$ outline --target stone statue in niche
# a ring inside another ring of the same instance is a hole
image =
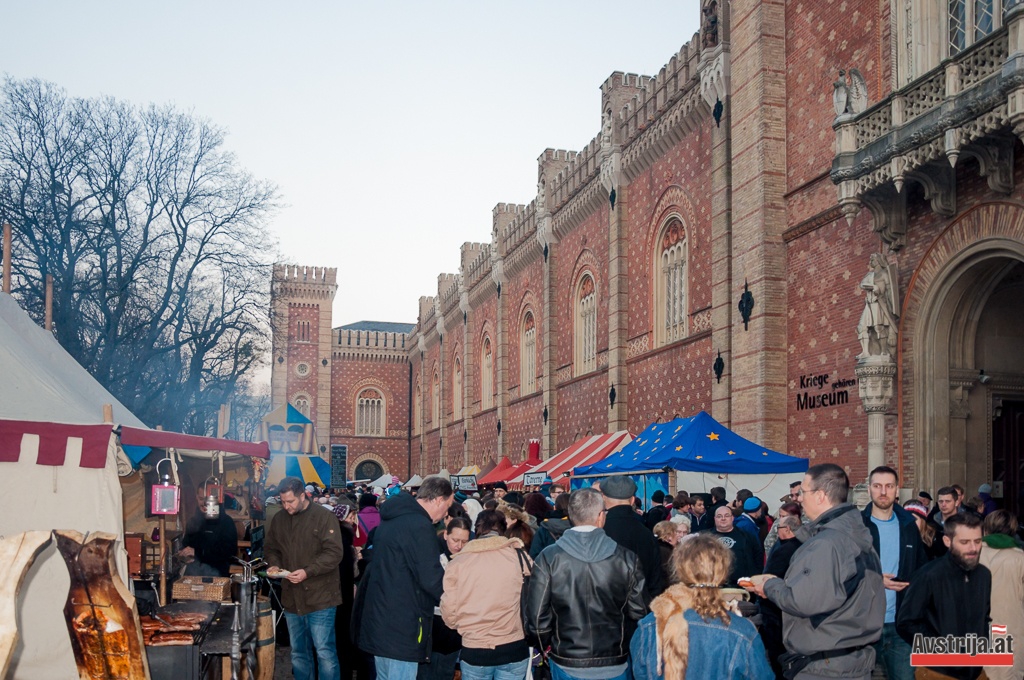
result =
[[[601,149],[609,149],[612,144],[612,118],[611,111],[607,110],[602,116]]]
[[[896,268],[880,253],[873,253],[870,257],[870,270],[860,283],[860,288],[865,291],[865,305],[857,327],[857,332],[862,351],[858,358],[873,356],[894,356],[898,337],[898,320],[899,298],[897,288],[898,282]]]
[[[719,31],[718,4],[717,0],[712,0],[706,3],[702,9],[702,48],[712,48],[718,45],[719,41]]]
[[[849,69],[849,79],[847,79],[847,71],[840,69],[838,78],[833,84],[833,99],[836,116],[847,114],[858,114],[866,110],[868,101],[866,80],[857,68]]]

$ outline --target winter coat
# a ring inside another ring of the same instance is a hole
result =
[[[1024,550],[1014,546],[1012,537],[1000,535],[985,536],[979,562],[990,570],[992,578],[991,605],[991,623],[1003,624],[1007,626],[1007,633],[1014,638],[1014,667],[985,667],[986,673],[990,680],[1018,680],[1024,677]],[[996,547],[993,543],[1006,547]],[[1005,541],[998,540],[1005,537]]]
[[[562,535],[567,530],[572,526],[571,522],[565,517],[550,517],[541,522],[534,536],[529,550],[531,558],[535,560],[542,550],[550,545],[553,545]]]
[[[973,633],[981,637],[988,637],[991,584],[991,572],[981,564],[971,571],[964,571],[952,558],[952,553],[947,553],[944,557],[934,560],[920,570],[905,591],[903,603],[897,616],[897,633],[911,646],[916,633],[926,637],[937,637],[949,635],[960,637]],[[981,668],[959,668],[933,667],[936,671],[958,679],[969,680],[980,676]]]
[[[268,564],[290,571],[305,570],[307,578],[297,585],[282,578],[282,605],[286,612],[303,615],[340,605],[342,601],[340,586],[339,568],[344,552],[340,528],[335,514],[317,504],[310,503],[305,510],[292,515],[286,511],[278,513],[270,524],[265,537],[265,558]]]
[[[446,625],[460,632],[464,648],[487,649],[524,639],[520,604],[523,580],[523,572],[517,550],[523,551],[528,575],[530,566],[522,541],[495,535],[470,541],[449,563],[444,578],[444,593],[441,599],[441,612]]]
[[[915,516],[898,505],[894,505],[893,510],[899,525],[900,550],[898,571],[896,577],[901,580],[912,581],[912,576],[922,567],[930,561],[916,524]],[[877,526],[871,519],[872,504],[868,504],[861,513],[865,525],[871,534],[874,549],[880,556],[880,540]],[[896,593],[896,608],[897,614],[903,601],[906,589]],[[937,536],[935,540],[942,541],[941,536]]]
[[[825,511],[815,520],[800,527],[795,535],[803,543],[793,556],[785,578],[770,579],[764,583],[764,594],[783,611],[783,634],[787,650],[806,655],[850,648],[860,648],[853,652],[812,662],[805,669],[807,675],[829,677],[870,677],[875,661],[875,653],[870,645],[880,639],[885,615],[885,600],[880,564],[871,542],[871,536],[855,506],[844,503]],[[848,597],[845,586],[854,582],[858,574],[858,561],[863,571],[852,593]]]
[[[551,644],[550,657],[560,666],[572,668],[589,668],[613,666],[625,663],[628,658],[630,638],[636,623],[648,613],[643,595],[644,583],[643,571],[637,555],[609,538],[602,529],[583,531],[575,529],[565,532],[559,541],[542,552],[535,563],[528,592],[527,623],[529,634],[540,639],[542,648]],[[655,566],[660,572],[660,565],[655,561]]]
[[[618,544],[635,553],[639,558],[644,574],[646,586],[646,601],[648,602],[662,592],[665,587],[657,541],[652,532],[645,526],[641,517],[634,512],[630,506],[620,505],[611,508],[607,511],[604,529],[605,534]]]
[[[764,565],[764,558],[761,544],[757,538],[741,528],[735,526],[730,532],[724,533],[713,530],[704,533],[715,538],[729,549],[732,553],[734,558],[728,578],[729,586],[736,587],[738,578],[762,573]]]
[[[374,533],[373,556],[361,581],[353,613],[353,628],[356,632],[358,647],[369,654],[402,661],[425,662],[430,658],[433,615],[442,595],[444,571],[441,565],[434,526],[427,511],[408,493],[400,493],[386,500],[380,511],[381,523]]]

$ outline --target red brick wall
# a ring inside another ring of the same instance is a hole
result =
[[[572,380],[558,387],[557,394],[559,408],[558,443],[559,450],[566,448],[579,438],[588,434],[599,434],[607,432],[608,413],[607,378],[606,371],[599,370],[593,373]]]
[[[788,191],[793,191],[829,169],[834,155],[834,133],[831,127],[836,114],[832,100],[833,82],[838,79],[838,69],[857,68],[867,80],[869,105],[878,102],[890,93],[890,56],[889,3],[875,0],[846,0],[841,11],[829,3],[805,3],[787,8],[786,16],[786,88],[787,102],[786,115]]]
[[[318,336],[320,310],[318,306],[307,304],[289,304],[287,360],[288,371],[287,378],[287,398],[291,403],[299,392],[308,396],[310,408],[307,414],[321,430],[326,429],[320,424],[316,423],[317,403],[317,378],[320,367]],[[299,377],[295,371],[296,365],[303,362],[311,366],[307,377]],[[308,340],[300,341],[298,337],[300,323],[309,323]]]
[[[629,362],[630,381],[628,430],[635,436],[651,423],[659,420],[666,421],[675,417],[691,415],[702,410],[710,412],[711,396],[711,384],[714,378],[709,357],[713,355],[710,337],[707,333],[640,356]]]
[[[540,392],[513,402],[506,411],[507,415],[503,424],[503,431],[507,427],[507,436],[506,441],[511,460],[525,460],[525,455],[519,458],[520,452],[526,450],[529,439],[541,439],[543,432],[543,396]],[[541,452],[542,457],[558,452]]]

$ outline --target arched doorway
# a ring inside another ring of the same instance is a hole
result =
[[[994,485],[999,504],[1019,513],[1024,508],[1019,492],[1024,471],[1024,453],[1021,448],[1024,419],[1024,210],[1006,204],[975,210],[948,229],[918,268],[926,280],[920,299],[920,314],[914,333],[913,372],[915,389],[914,424],[915,475],[918,488],[936,489],[956,482],[964,485],[969,497],[975,495],[980,484],[988,482]]]
[[[356,466],[353,477],[357,480],[376,480],[384,474],[384,470],[380,464],[374,460],[364,460]]]

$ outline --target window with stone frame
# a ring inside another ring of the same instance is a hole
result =
[[[656,257],[654,290],[655,330],[655,345],[659,347],[684,338],[689,334],[688,293],[688,245],[685,227],[677,217],[673,217],[666,224],[656,245],[655,253]]]
[[[432,384],[431,418],[431,427],[436,429],[440,424],[440,381],[438,373],[435,371],[433,375]]]
[[[384,436],[386,424],[385,403],[382,395],[378,390],[371,388],[366,388],[359,393],[356,402],[356,424],[355,433],[359,436]]]
[[[292,401],[292,405],[303,415],[309,418],[311,413],[309,396],[304,394],[294,395]]]
[[[901,88],[939,66],[944,59],[955,56],[1002,27],[1002,19],[1004,0],[896,0],[893,6],[896,16],[897,48],[897,88]]]
[[[453,361],[452,403],[453,407],[453,420],[457,421],[463,419],[463,388],[462,379],[463,381],[461,362],[459,358],[455,357]]]
[[[480,381],[481,389],[481,409],[485,410],[493,407],[493,357],[492,346],[489,338],[485,337],[483,343],[481,353],[481,377]]]
[[[581,278],[576,291],[574,342],[574,375],[582,375],[596,370],[597,340],[597,302],[596,287],[594,279],[590,273],[586,273]]]
[[[520,379],[521,395],[525,396],[536,391],[537,387],[537,329],[532,311],[527,311],[523,317],[520,347],[520,362],[521,374]]]

